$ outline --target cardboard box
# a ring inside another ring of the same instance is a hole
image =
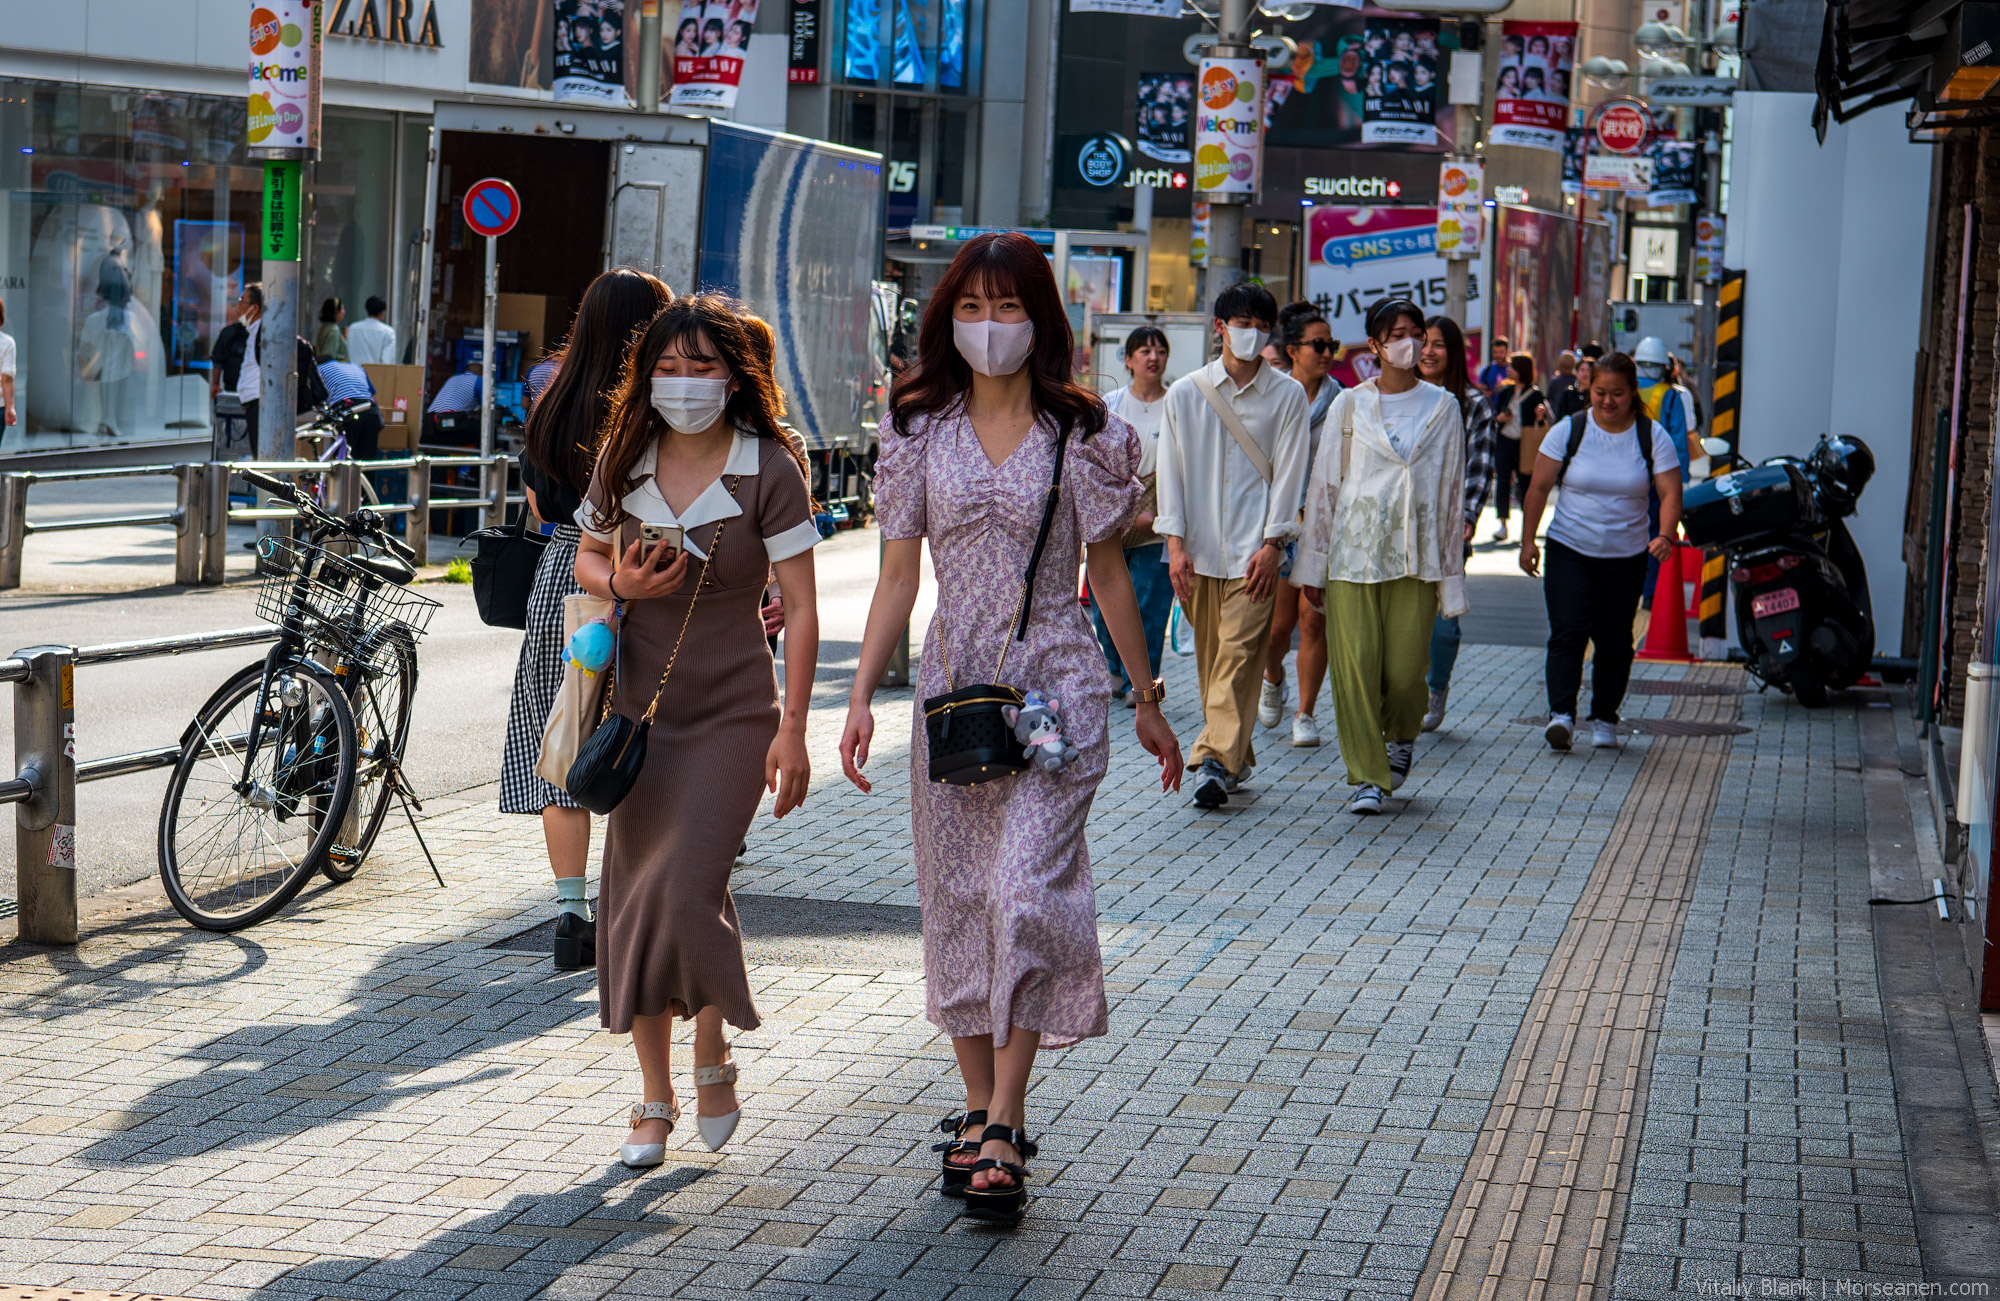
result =
[[[518,331],[521,336],[521,355],[523,369],[536,363],[557,341],[556,336],[563,327],[563,322],[551,319],[552,312],[560,312],[560,302],[546,295],[502,293],[497,296],[496,313],[496,331]]]

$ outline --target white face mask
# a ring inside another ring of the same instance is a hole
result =
[[[686,434],[698,433],[711,427],[722,416],[728,400],[729,380],[716,377],[680,377],[654,376],[651,380],[651,404],[673,431]]]
[[[1386,365],[1394,368],[1406,370],[1414,368],[1417,362],[1420,349],[1419,341],[1411,336],[1389,340],[1383,347],[1383,357]]]
[[[953,319],[954,344],[973,371],[992,377],[1010,375],[1020,369],[1032,351],[1035,337],[1033,321],[1001,322],[989,320],[969,321]]]
[[[1257,359],[1271,337],[1269,333],[1252,327],[1224,326],[1230,352],[1239,360],[1248,361]]]

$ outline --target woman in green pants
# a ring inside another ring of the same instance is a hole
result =
[[[1306,490],[1304,527],[1290,581],[1326,609],[1334,706],[1354,814],[1379,814],[1386,792],[1400,788],[1409,774],[1428,698],[1425,679],[1434,620],[1465,612],[1462,498],[1467,463],[1460,405],[1443,387],[1422,381],[1416,371],[1427,327],[1422,309],[1406,299],[1383,299],[1365,317],[1370,349],[1380,368],[1379,376],[1338,395],[1329,414]]]

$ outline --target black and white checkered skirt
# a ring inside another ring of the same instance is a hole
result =
[[[561,788],[546,781],[535,772],[547,719],[560,689],[565,665],[564,598],[582,590],[573,577],[581,531],[571,523],[557,526],[539,561],[527,611],[527,625],[518,660],[505,741],[498,810],[503,813],[538,815],[545,807],[580,808]]]

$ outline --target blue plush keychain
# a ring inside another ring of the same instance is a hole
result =
[[[587,675],[593,677],[609,663],[615,651],[615,636],[605,621],[598,619],[582,624],[571,637],[566,651],[568,660]]]

